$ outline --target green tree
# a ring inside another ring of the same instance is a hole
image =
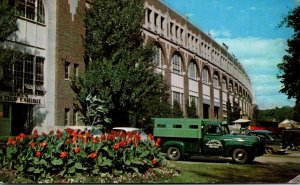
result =
[[[198,118],[197,109],[196,108],[196,104],[194,100],[194,98],[191,102],[191,106],[188,106],[188,117],[191,118]]]
[[[258,105],[254,105],[253,110],[253,114],[252,119],[254,123],[256,123],[260,116],[260,111]]]
[[[155,68],[154,64],[152,60],[154,53],[151,44],[145,44],[141,32],[142,21],[144,17],[144,1],[136,0],[116,1],[96,0],[91,2],[91,7],[87,12],[85,20],[86,30],[86,61],[87,67],[85,75],[73,80],[71,85],[77,96],[80,105],[76,105],[86,117],[87,109],[86,97],[90,94],[101,99],[108,109],[108,117],[111,118],[114,125],[121,124],[128,126],[130,121],[135,122],[130,126],[135,126],[136,120],[144,115],[147,116],[146,112],[152,112],[146,105],[160,106],[158,102],[153,102],[160,99],[164,100],[167,88],[163,80],[162,75],[154,72]]]
[[[183,117],[183,111],[182,111],[180,103],[176,100],[174,100],[172,110],[172,117],[176,118],[180,118]]]
[[[279,92],[285,93],[288,97],[289,98],[295,98],[298,102],[300,99],[300,77],[299,73],[300,65],[300,26],[299,21],[300,23],[300,6],[299,6],[294,9],[294,10],[290,11],[286,17],[285,16],[283,20],[279,26],[281,27],[284,25],[287,27],[292,28],[294,31],[293,37],[287,40],[288,49],[286,50],[288,54],[286,54],[283,58],[283,59],[282,63],[278,64],[279,72],[276,77],[279,78],[283,84],[283,88]]]
[[[233,102],[232,111],[232,116],[234,120],[240,119],[241,117],[241,107],[240,107],[238,102]]]
[[[227,124],[231,124],[234,120],[232,117],[232,108],[231,103],[229,98],[228,101],[226,103],[227,117]]]
[[[4,45],[3,45],[7,38],[13,34],[14,32],[18,30],[17,17],[15,16],[16,14],[16,9],[13,7],[9,5],[9,1],[7,0],[1,0],[0,3],[0,67],[6,62],[11,60],[12,56],[13,56],[14,52],[9,49],[11,48],[6,47],[5,49]]]

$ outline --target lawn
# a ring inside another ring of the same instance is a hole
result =
[[[238,164],[234,164],[230,162],[217,162],[219,163],[211,162],[193,162],[191,161],[187,162],[180,161],[176,162],[171,162],[177,165],[175,166],[181,170],[181,175],[175,178],[170,179],[169,183],[286,183],[292,179],[296,176],[300,174],[299,164],[295,163],[273,163],[267,164],[259,163],[255,162],[251,164],[246,164],[242,165]]]

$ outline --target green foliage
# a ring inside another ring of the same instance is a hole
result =
[[[191,118],[198,118],[197,109],[196,108],[196,104],[194,100],[194,98],[191,102],[191,106],[188,107],[188,117]]]
[[[175,99],[173,104],[172,111],[172,117],[177,118],[183,117],[183,111],[182,111],[180,103],[177,101]]]
[[[280,92],[285,93],[288,97],[289,98],[296,98],[296,100],[300,100],[300,90],[299,86],[300,82],[300,77],[299,73],[300,65],[300,54],[299,50],[300,46],[300,24],[299,26],[300,18],[299,16],[300,12],[300,6],[299,6],[294,9],[295,10],[290,11],[288,15],[284,18],[280,25],[281,26],[286,25],[286,27],[291,27],[294,31],[292,38],[288,39],[287,44],[288,42],[288,49],[286,50],[288,54],[283,57],[283,59],[282,63],[278,64],[279,72],[277,76],[277,78],[281,79],[281,83],[283,83],[283,87],[280,91]]]
[[[293,118],[296,122],[300,122],[300,99],[296,100],[296,103],[293,109]]]
[[[111,119],[107,117],[108,112],[108,108],[105,107],[105,101],[104,101],[100,99],[95,95],[96,96],[92,96],[90,93],[86,98],[87,105],[87,109],[86,116],[82,118],[85,125],[100,126],[100,125],[102,126],[110,123],[111,121]]]
[[[96,138],[91,136],[88,131],[84,132],[67,129],[62,132],[58,130],[56,134],[52,132],[48,135],[44,134],[40,136],[35,133],[30,136],[26,136],[22,133],[14,139],[9,137],[4,158],[1,162],[5,168],[16,170],[18,174],[36,181],[40,179],[45,179],[52,176],[69,177],[73,177],[85,175],[99,175],[99,173],[108,173],[114,176],[118,176],[125,173],[132,173],[134,172],[143,173],[151,168],[155,168],[161,165],[163,158],[160,154],[159,141],[155,142],[153,136],[149,136],[147,141],[141,141],[138,133],[130,133],[112,132]]]
[[[258,119],[259,119],[260,113],[258,106],[259,105],[254,105],[252,119],[255,124]]]
[[[228,98],[228,101],[226,103],[227,117],[227,124],[231,124],[234,120],[232,117],[232,108],[230,100]]]
[[[166,90],[167,88],[164,82],[161,74],[154,73],[155,67],[152,61],[153,55],[152,45],[145,44],[141,32],[142,21],[144,17],[144,1],[137,0],[115,1],[96,0],[91,2],[91,6],[86,15],[85,21],[87,33],[86,36],[86,59],[87,67],[85,75],[73,80],[71,85],[74,91],[77,95],[77,99],[80,105],[77,106],[85,118],[87,115],[87,106],[86,97],[90,94],[93,96],[97,95],[98,98],[106,101],[103,102],[108,110],[107,116],[112,119],[112,124],[121,123],[129,125],[129,117],[134,118],[151,117],[150,113],[157,114],[153,111],[153,107],[146,107],[150,104],[155,105],[153,100],[161,100],[162,104],[165,103]],[[155,104],[158,108],[160,103]]]
[[[275,120],[280,122],[286,119],[294,119],[293,116],[294,116],[294,112],[292,107],[285,106],[280,108],[277,107],[274,109],[259,110],[259,113],[258,120]]]

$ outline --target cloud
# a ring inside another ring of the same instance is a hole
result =
[[[255,96],[255,103],[258,104],[259,108],[267,108],[287,106],[294,106],[294,100],[288,100],[286,95],[278,92],[282,87],[280,80],[276,76],[278,72],[277,64],[282,62],[282,57],[286,54],[285,50],[287,47],[286,39],[281,38],[269,39],[253,37],[237,38],[222,38],[220,37],[215,39],[220,43],[224,43],[229,46],[229,52],[234,54],[243,66],[250,78]]]
[[[222,37],[226,38],[231,37],[231,35],[230,31],[226,29],[218,30],[211,29],[210,31],[209,29],[209,32],[213,38]]]

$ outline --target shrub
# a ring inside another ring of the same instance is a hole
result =
[[[159,153],[159,139],[155,142],[152,135],[148,135],[149,141],[142,142],[138,133],[124,133],[113,131],[110,133],[104,134],[100,137],[92,137],[89,131],[84,132],[67,129],[62,132],[58,130],[55,134],[52,130],[49,134],[38,135],[36,131],[31,136],[25,136],[25,134],[21,134],[15,138],[8,138],[7,145],[4,157],[2,161],[3,166],[9,169],[15,170],[20,174],[33,180],[44,179],[54,175],[62,177],[80,176],[84,174],[95,175],[102,173],[108,173],[114,176],[118,176],[124,173],[130,173],[134,172],[143,173],[152,168],[158,167],[161,165],[163,158]]]

